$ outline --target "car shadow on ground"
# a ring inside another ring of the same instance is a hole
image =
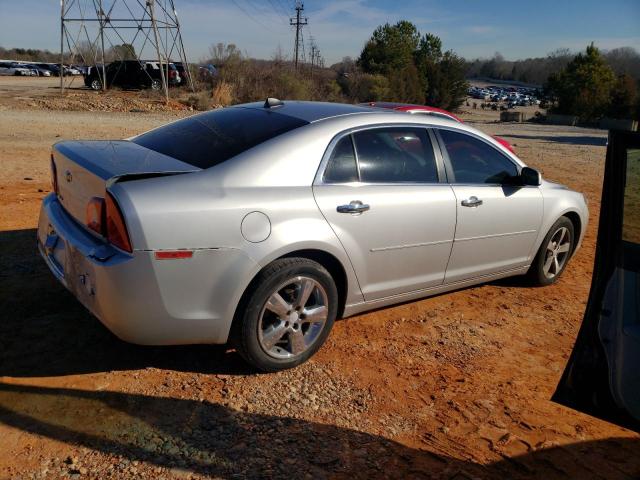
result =
[[[65,375],[153,367],[179,371],[221,374],[242,374],[253,373],[236,353],[223,346],[200,345],[171,347],[144,347],[123,342],[114,336],[55,279],[37,252],[35,229],[0,232],[0,303],[0,376],[33,377]]]
[[[35,243],[36,229],[0,232],[0,251],[4,252],[0,260],[0,376],[19,377],[40,377],[150,368],[209,374],[244,375],[255,373],[236,352],[223,345],[195,345],[154,347],[134,345],[120,340],[111,333],[56,280],[37,252]],[[529,288],[526,277],[512,277],[490,283],[506,287]]]
[[[536,135],[510,134],[504,134],[503,137],[507,139],[517,139],[534,140],[573,145],[592,146],[606,146],[607,142],[607,138],[605,137],[584,135],[572,136],[558,136]]]
[[[83,465],[101,471],[111,464],[111,473],[120,478],[130,476],[131,461],[142,461],[155,466],[179,469],[184,472],[227,478],[442,478],[450,479],[495,478],[633,478],[640,474],[640,440],[636,438],[615,438],[544,448],[531,448],[530,453],[519,456],[506,456],[497,444],[492,449],[496,457],[505,459],[487,465],[451,458],[438,452],[443,450],[427,434],[420,449],[412,448],[380,436],[299,419],[236,411],[222,405],[208,402],[105,391],[96,392],[62,388],[50,388],[0,383],[0,422],[18,430],[76,446],[84,447],[109,455],[106,459],[87,456],[49,466],[51,473],[71,474]],[[143,474],[147,465],[138,463],[137,474]]]

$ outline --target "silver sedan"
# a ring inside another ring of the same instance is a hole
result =
[[[293,367],[310,358],[324,343],[336,318],[513,275],[528,275],[532,284],[545,285],[555,282],[580,244],[589,218],[584,196],[543,178],[492,138],[462,123],[361,106],[269,99],[263,103],[246,104],[191,116],[124,141],[72,141],[55,144],[51,158],[54,191],[43,200],[37,237],[39,250],[55,276],[118,337],[133,343],[156,345],[232,342],[245,359],[259,370],[272,371]]]

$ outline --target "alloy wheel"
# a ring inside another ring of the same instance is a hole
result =
[[[299,356],[312,347],[321,334],[327,321],[329,309],[327,292],[319,282],[312,278],[304,276],[296,276],[281,284],[268,298],[260,314],[258,326],[258,338],[261,347],[269,356],[280,359],[291,359]]]
[[[561,227],[552,235],[546,248],[545,259],[543,266],[543,271],[545,276],[550,279],[556,277],[562,270],[569,256],[571,248],[571,235],[569,231],[566,227]]]

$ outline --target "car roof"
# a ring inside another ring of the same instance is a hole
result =
[[[285,115],[291,116],[310,123],[316,122],[324,119],[346,115],[366,113],[370,114],[377,111],[369,107],[348,104],[324,102],[302,101],[291,101],[287,100],[281,105],[271,107],[270,110]],[[251,103],[237,105],[230,108],[238,108],[265,109],[264,102],[255,102]]]

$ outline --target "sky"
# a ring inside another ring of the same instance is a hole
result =
[[[313,37],[328,66],[346,56],[357,57],[366,41],[378,25],[403,19],[413,22],[422,33],[429,32],[440,36],[444,49],[451,49],[465,58],[489,58],[497,51],[510,60],[544,55],[558,48],[568,48],[573,51],[582,50],[592,41],[602,49],[630,46],[640,51],[640,0],[539,0],[533,1],[471,0],[307,0],[304,4],[308,25],[302,29],[307,49],[309,38]],[[210,45],[220,42],[236,44],[244,53],[256,58],[272,58],[279,46],[285,55],[292,57],[294,33],[288,18],[293,15],[293,0],[174,0],[179,17],[186,51],[190,61],[198,61],[206,57]],[[59,50],[60,34],[60,0],[0,0],[0,46]],[[121,3],[126,0],[102,0],[104,4]],[[91,4],[93,0],[74,0]],[[136,5],[138,0],[127,0]]]

